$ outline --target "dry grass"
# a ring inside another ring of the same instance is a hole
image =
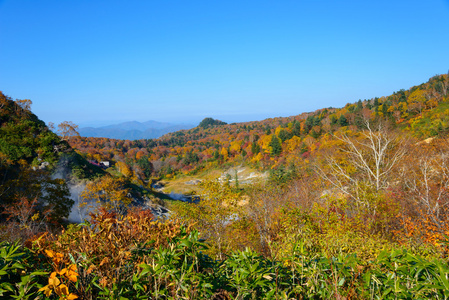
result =
[[[197,181],[221,179],[224,181],[226,177],[226,174],[229,174],[231,184],[235,183],[235,170],[237,170],[239,185],[243,186],[247,184],[252,183],[257,179],[264,178],[265,174],[248,167],[234,167],[236,168],[224,169],[218,169],[210,170],[193,175],[180,175],[173,179],[163,181],[164,185],[163,193],[190,194],[201,194],[202,190],[195,182]]]

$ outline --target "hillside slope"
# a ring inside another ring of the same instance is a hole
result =
[[[247,164],[260,169],[269,169],[298,164],[297,162],[308,157],[319,148],[322,138],[343,130],[359,131],[365,128],[365,121],[388,123],[391,127],[420,139],[435,136],[445,136],[449,130],[449,79],[447,74],[433,76],[428,82],[378,98],[360,100],[354,103],[348,103],[344,108],[326,108],[289,117],[273,118],[260,121],[226,124],[213,124],[204,127],[200,126],[167,134],[158,139],[150,139],[134,141],[127,141],[110,139],[74,138],[70,140],[71,145],[81,151],[88,158],[113,159],[127,165],[138,177],[151,171],[154,175],[163,176],[195,172],[202,169],[207,169],[229,165]],[[143,165],[149,160],[152,164],[151,168]]]
[[[67,180],[74,177],[81,178],[88,178],[103,173],[101,169],[91,165],[71,148],[69,144],[54,133],[35,115],[31,111],[31,100],[18,100],[14,101],[0,92],[0,223],[6,219],[11,221],[2,234],[11,235],[19,234],[31,235],[38,232],[38,227],[58,223],[68,216],[74,201],[71,199]],[[40,218],[41,224],[26,231],[17,230],[23,226],[27,226],[33,215]]]

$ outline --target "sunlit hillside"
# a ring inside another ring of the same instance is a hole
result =
[[[448,297],[449,173],[448,149],[449,113],[449,76],[445,74],[432,77],[428,82],[378,98],[360,100],[340,108],[326,108],[289,117],[231,124],[208,118],[192,129],[174,132],[158,139],[132,141],[101,138],[80,138],[72,122],[64,122],[56,129],[49,128],[33,114],[30,100],[14,100],[0,93],[0,187],[1,205],[0,296],[21,299],[382,299],[444,299]],[[67,216],[78,212],[82,223],[74,223]]]

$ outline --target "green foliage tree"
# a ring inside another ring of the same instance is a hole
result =
[[[152,164],[148,156],[144,156],[137,160],[137,164],[142,170],[144,174],[147,178],[150,177],[154,169]]]
[[[348,126],[349,124],[349,123],[347,119],[344,115],[341,115],[339,119],[338,120],[338,124],[341,126]]]
[[[38,160],[47,162],[53,165],[58,161],[59,153],[68,149],[67,145],[61,142],[58,137],[45,126],[45,123],[40,120],[33,114],[29,111],[30,107],[30,103],[26,102],[14,101],[0,92],[0,101],[2,108],[0,111],[0,153],[3,153],[14,164],[23,159],[30,163],[38,164]]]
[[[363,104],[361,100],[360,99],[357,103],[357,104],[356,108],[354,112],[360,112],[363,108]]]
[[[218,149],[215,149],[214,153],[213,154],[213,158],[214,160],[218,160],[220,157],[220,155]]]
[[[192,151],[191,151],[187,153],[183,161],[183,163],[187,165],[196,164],[199,160],[198,154]]]
[[[300,154],[304,154],[305,152],[309,151],[309,149],[307,145],[303,142],[302,143],[300,149]]]
[[[257,142],[253,142],[251,146],[251,151],[253,154],[254,155],[258,154],[260,151],[260,146]]]
[[[282,151],[282,147],[278,137],[274,134],[273,133],[271,141],[269,145],[271,149],[270,154],[273,156],[278,156],[280,155]]]
[[[204,119],[200,122],[199,127],[204,128],[208,128],[214,126],[226,125],[228,123],[218,120],[209,117]]]
[[[321,136],[321,131],[318,131],[318,132],[313,129],[310,133],[311,136],[316,139],[319,138],[320,134]]]
[[[331,125],[333,125],[337,124],[338,120],[336,116],[335,115],[331,115],[331,117],[330,121]]]
[[[288,131],[284,129],[282,129],[281,131],[280,129],[278,136],[281,140],[283,142],[291,138],[292,136],[292,134]]]
[[[293,124],[292,130],[292,134],[295,136],[296,136],[300,137],[301,133],[301,124],[295,120]]]

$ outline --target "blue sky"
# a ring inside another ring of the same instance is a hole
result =
[[[257,120],[269,117],[288,116],[329,106],[338,107],[362,99],[388,95],[395,91],[425,82],[434,75],[449,72],[449,0],[311,1],[249,1],[100,1],[88,0],[66,1],[0,0],[0,90],[12,98],[31,99],[33,112],[46,122],[72,121],[82,126],[106,124],[132,120],[143,121],[149,120],[196,123],[205,117],[214,117],[229,122]]]

